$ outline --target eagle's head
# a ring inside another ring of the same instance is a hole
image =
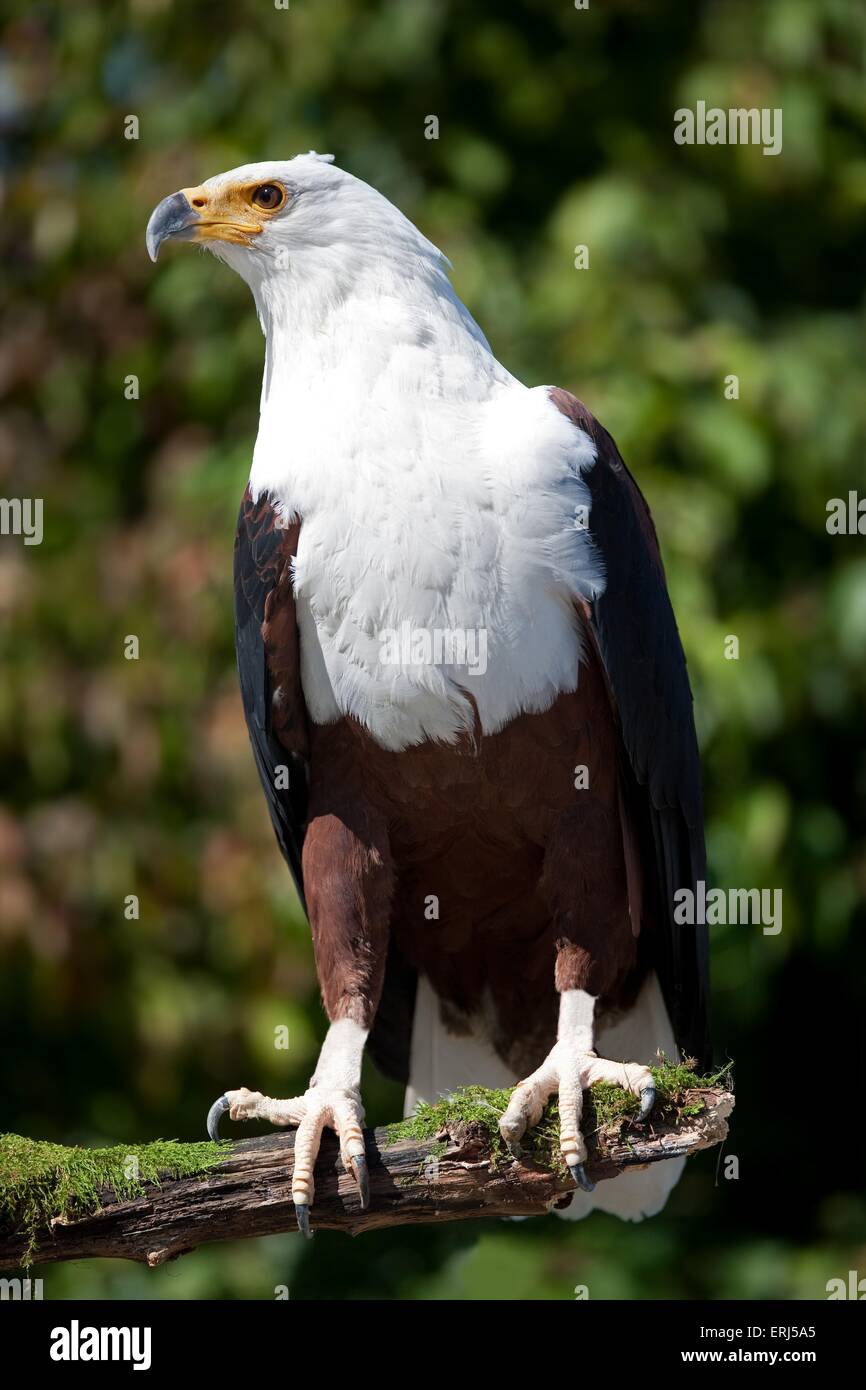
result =
[[[333,164],[331,156],[311,153],[288,160],[249,164],[207,179],[203,184],[170,194],[154,210],[147,225],[146,242],[151,259],[156,261],[161,244],[169,239],[200,243],[227,263],[255,289],[289,278],[319,276],[343,280],[349,267],[410,256],[443,266],[444,258],[398,209],[372,187]]]

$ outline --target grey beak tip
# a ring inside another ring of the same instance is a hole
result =
[[[153,211],[147,225],[145,238],[147,251],[152,262],[157,262],[160,246],[165,239],[180,234],[194,225],[200,218],[182,193],[178,192],[163,199]]]

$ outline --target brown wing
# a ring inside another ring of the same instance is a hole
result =
[[[594,440],[598,461],[584,476],[591,493],[590,529],[605,565],[605,593],[590,606],[590,625],[604,665],[621,733],[623,779],[630,821],[640,854],[642,927],[652,934],[652,954],[680,1049],[704,1065],[709,1061],[709,991],[708,942],[706,926],[683,926],[674,921],[674,893],[683,888],[692,889],[706,875],[700,766],[686,663],[668,593],[656,533],[647,504],[611,438],[581,402],[563,390],[549,392],[554,405]]]

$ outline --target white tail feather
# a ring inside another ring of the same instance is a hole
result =
[[[516,1079],[494,1051],[485,1033],[479,1029],[472,1035],[455,1036],[447,1031],[442,1023],[438,998],[425,976],[420,976],[418,982],[410,1059],[410,1078],[405,1097],[404,1114],[410,1114],[419,1101],[430,1102],[463,1086],[473,1084],[495,1089],[514,1086]]]

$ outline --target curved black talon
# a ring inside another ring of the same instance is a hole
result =
[[[352,1157],[352,1165],[359,1192],[360,1205],[362,1210],[366,1210],[369,1205],[370,1196],[369,1191],[369,1174],[367,1160],[365,1155]]]
[[[642,1124],[646,1122],[652,1110],[656,1100],[656,1093],[655,1086],[651,1084],[643,1089],[640,1094],[641,1102],[640,1110],[636,1120],[637,1123]]]
[[[296,1217],[299,1230],[305,1239],[311,1239],[313,1234],[310,1227],[310,1206],[303,1204],[296,1204]]]
[[[212,1141],[220,1142],[219,1127],[220,1118],[230,1107],[230,1103],[226,1096],[222,1095],[210,1108],[207,1118],[207,1133]]]
[[[588,1179],[583,1163],[573,1162],[567,1160],[567,1165],[576,1185],[589,1194],[594,1191],[596,1185]]]

